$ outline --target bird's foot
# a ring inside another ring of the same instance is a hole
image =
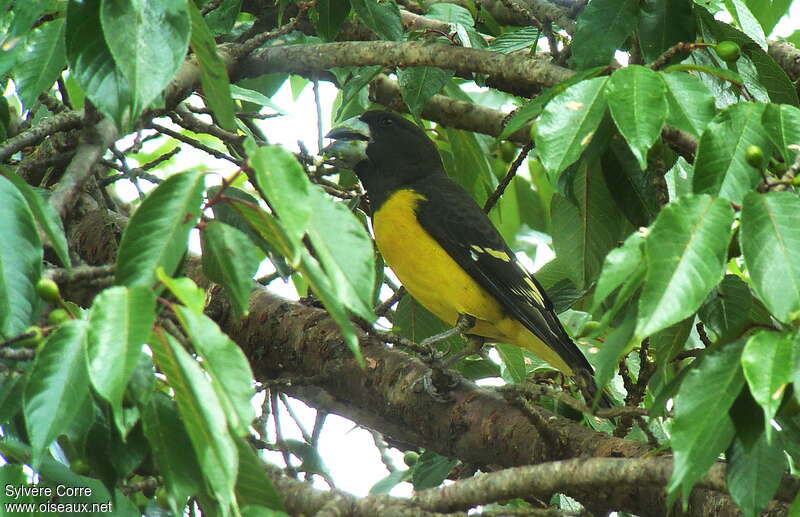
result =
[[[438,334],[430,336],[419,343],[421,347],[430,347],[435,344],[467,332],[475,326],[476,321],[475,317],[465,314],[460,314],[454,327]]]
[[[450,392],[460,384],[462,379],[460,375],[456,372],[443,367],[443,365],[435,365],[423,375],[421,381],[426,392],[436,401],[441,403],[445,403],[451,400]]]

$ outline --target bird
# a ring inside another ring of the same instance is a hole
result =
[[[437,147],[421,128],[396,113],[380,110],[369,110],[334,127],[326,136],[334,141],[321,151],[330,163],[353,170],[368,194],[374,239],[385,261],[414,299],[447,324],[493,342],[509,343],[528,350],[568,376],[576,377],[592,399],[597,392],[590,363],[565,331],[543,287],[524,267],[479,205],[461,186],[447,176]],[[611,406],[604,392],[601,405]]]

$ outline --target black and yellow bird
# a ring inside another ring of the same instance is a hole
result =
[[[426,308],[449,325],[456,325],[462,316],[474,317],[474,326],[467,332],[495,342],[510,343],[530,351],[567,375],[580,377],[590,393],[595,393],[591,365],[563,328],[542,286],[520,263],[481,208],[465,190],[446,175],[437,147],[420,128],[397,114],[374,110],[344,122],[326,135],[334,141],[324,152],[336,162],[355,171],[369,196],[375,240],[385,260],[411,295]]]

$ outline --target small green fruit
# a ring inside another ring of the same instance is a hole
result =
[[[537,131],[537,121],[534,120],[531,124],[530,127],[530,137],[532,141],[536,141]]]
[[[745,150],[745,158],[748,164],[757,169],[762,169],[764,165],[765,161],[765,155],[761,147],[757,145],[749,145]]]
[[[41,278],[36,285],[36,292],[42,299],[50,303],[59,303],[61,297],[58,285],[50,278]]]
[[[32,336],[17,342],[18,347],[19,346],[31,348],[37,348],[40,344],[44,342],[43,334],[41,328],[37,326],[30,326],[25,330],[25,334],[32,334]]]
[[[419,453],[412,451],[407,451],[402,458],[404,462],[407,466],[412,467],[416,464],[419,458]]]
[[[60,324],[71,319],[69,313],[65,310],[61,308],[56,308],[51,311],[48,316],[48,323],[55,326]]]
[[[500,154],[503,161],[509,163],[515,159],[517,152],[516,146],[508,141],[504,141],[500,143]]]
[[[735,62],[741,55],[741,49],[738,44],[732,41],[721,41],[715,47],[715,51],[724,62]]]

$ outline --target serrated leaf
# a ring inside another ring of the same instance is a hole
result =
[[[475,22],[469,10],[462,6],[449,3],[434,3],[429,6],[426,17],[447,23],[454,24],[460,24],[466,27],[474,27]]]
[[[751,192],[745,196],[742,208],[740,238],[742,253],[755,290],[759,297],[774,316],[781,321],[787,321],[798,316],[796,311],[800,311],[800,227],[797,223],[797,215],[800,208],[800,199],[796,194],[788,192],[775,192],[763,194]]]
[[[605,255],[617,246],[620,240],[630,232],[630,227],[623,214],[619,211],[596,161],[581,161],[570,186],[574,200],[568,199],[560,195],[554,195],[551,204],[553,247],[567,269],[571,281],[579,288],[587,288],[599,274]]]
[[[279,146],[260,146],[254,152],[250,152],[249,162],[255,171],[256,182],[267,198],[282,224],[298,246],[308,227],[313,212],[309,202],[311,184],[298,161],[290,152]]]
[[[772,430],[771,421],[775,416],[783,400],[783,394],[794,373],[794,364],[796,359],[793,350],[797,337],[796,333],[787,333],[783,334],[765,330],[759,332],[748,339],[743,352],[741,360],[745,375],[753,397],[764,410],[766,437],[771,442]]]
[[[690,42],[695,40],[695,22],[692,10],[693,4],[692,0],[644,0],[641,5],[638,28],[639,41],[644,61],[648,63],[653,62],[665,51],[678,42]]]
[[[645,257],[648,264],[644,288],[639,303],[639,311],[636,333],[638,337],[643,338],[686,318],[696,311],[711,290],[723,277],[734,216],[732,208],[724,200],[703,195],[685,197],[664,207],[655,222],[645,242]]]
[[[187,2],[191,26],[190,44],[197,57],[200,70],[200,78],[206,103],[213,113],[218,124],[225,129],[231,131],[235,130],[235,109],[231,94],[230,83],[226,65],[217,52],[216,43],[211,32],[201,14],[193,2]]]
[[[150,286],[156,281],[156,268],[163,267],[166,275],[173,275],[187,248],[189,232],[199,218],[204,185],[204,177],[200,172],[190,171],[170,176],[149,194],[134,213],[124,231],[120,242],[116,270],[116,283],[130,287],[141,285]]]
[[[117,66],[103,35],[100,17],[100,3],[88,0],[70,0],[67,9],[65,41],[67,59],[70,66],[70,71],[83,91],[100,112],[114,120],[118,127],[124,127],[132,118],[131,110],[134,103],[134,98],[127,80],[122,72]]]
[[[31,211],[22,193],[6,177],[0,177],[0,204],[3,208],[4,216],[0,218],[0,242],[13,243],[13,245],[0,246],[0,337],[9,338],[23,332],[27,326],[31,324],[41,303],[34,287],[41,277],[43,253],[42,246]]]
[[[144,432],[152,451],[152,456],[159,469],[159,474],[163,477],[167,491],[167,499],[174,512],[179,513],[186,499],[201,488],[197,473],[200,467],[188,436],[179,415],[175,402],[162,393],[156,393],[142,409],[142,423]]]
[[[347,308],[368,321],[372,321],[375,317],[372,308],[372,298],[375,274],[375,266],[373,244],[364,226],[343,203],[333,201],[319,189],[315,188],[310,193],[309,205],[312,210],[308,233],[316,255],[339,298]]]
[[[753,103],[739,103],[731,106],[721,112],[708,124],[699,141],[694,166],[693,184],[695,193],[708,194],[725,198],[740,205],[745,194],[756,186],[761,178],[759,171],[747,163],[744,152],[748,146],[757,145],[767,150],[771,148],[760,120],[766,105]]]
[[[671,444],[675,455],[673,473],[667,489],[671,500],[680,488],[685,505],[692,487],[697,480],[704,475],[720,454],[727,447],[734,435],[734,427],[728,412],[744,383],[744,379],[739,362],[744,343],[744,339],[709,350],[699,363],[691,366],[675,399],[675,416],[671,431]]]
[[[38,95],[43,92],[47,93],[66,65],[66,56],[64,48],[64,41],[65,27],[64,18],[57,18],[42,25],[33,30],[27,38],[25,51],[18,55],[15,70],[15,81],[17,85],[19,95],[25,109],[30,109],[36,100]]]
[[[767,41],[763,30],[759,23],[746,4],[740,0],[725,0],[725,4],[729,12],[732,16],[734,20],[741,28],[743,32],[759,45],[763,50],[767,51]]]
[[[230,87],[231,97],[234,99],[268,107],[280,114],[287,115],[290,113],[276,104],[268,97],[257,91],[239,86],[231,83]]]
[[[238,467],[238,451],[228,429],[225,412],[210,382],[200,367],[173,337],[160,331],[150,343],[157,365],[166,376],[169,384],[175,393],[175,399],[179,412],[196,454],[203,476],[215,497],[224,508],[230,507],[234,499],[234,489]]]
[[[417,118],[419,118],[424,107],[430,98],[437,94],[453,75],[453,71],[434,67],[411,67],[397,70],[398,80],[401,95],[406,103],[411,113]]]
[[[88,372],[93,388],[99,395],[110,403],[116,424],[121,436],[125,437],[126,431],[123,423],[122,400],[126,387],[136,368],[143,346],[146,342],[155,319],[156,297],[150,289],[143,287],[129,289],[119,286],[106,289],[96,297],[89,312],[88,322],[87,357]]]
[[[350,0],[351,6],[361,20],[367,27],[378,35],[382,39],[392,41],[398,41],[402,39],[403,33],[403,28],[399,8],[393,0],[380,3],[374,0]]]
[[[246,315],[248,311],[249,298],[254,282],[253,277],[265,255],[253,245],[251,239],[244,233],[233,227],[217,221],[211,221],[203,227],[201,234],[202,258],[203,270],[208,279],[223,286],[230,297],[235,314],[239,317]]]
[[[667,123],[676,128],[687,132],[698,138],[716,114],[716,110],[713,96],[702,81],[689,73],[673,72],[675,73],[663,73],[662,77],[667,87],[667,99],[669,103],[669,112],[667,118]]]
[[[762,122],[767,135],[783,158],[785,163],[792,164],[800,152],[800,148],[796,147],[800,144],[800,109],[789,105],[784,105],[768,104],[762,117]]]
[[[310,18],[318,35],[328,41],[334,41],[340,30],[343,22],[347,17],[351,9],[349,0],[317,0],[310,12]]]
[[[175,313],[197,353],[204,358],[203,366],[211,378],[213,387],[226,413],[228,424],[233,432],[240,436],[246,435],[255,415],[250,399],[253,395],[253,375],[248,361],[241,349],[225,334],[221,330],[213,320],[203,314],[198,314],[182,306],[175,306]]]
[[[589,67],[609,64],[615,52],[625,41],[635,28],[638,21],[639,9],[639,2],[635,0],[594,0],[582,11],[577,20],[577,27],[571,47],[573,56],[572,61],[578,69],[584,69]]]
[[[779,21],[787,12],[792,2],[791,0],[746,0],[746,4],[763,28],[765,34],[769,36]]]
[[[639,266],[643,259],[643,247],[644,239],[641,233],[635,232],[630,235],[621,246],[610,251],[605,257],[600,275],[595,286],[593,314],[596,308],[615,290],[629,279],[632,272]]]
[[[167,276],[162,267],[158,267],[156,271],[158,280],[184,305],[191,310],[198,314],[202,313],[205,306],[205,291],[199,288],[191,278],[183,277],[174,278]]]
[[[100,20],[105,40],[117,66],[127,80],[133,100],[133,118],[137,117],[164,89],[183,63],[190,34],[190,24],[186,0],[163,0],[154,3],[146,0],[103,0],[100,5]]]
[[[0,173],[18,188],[20,192],[25,198],[32,213],[37,222],[44,232],[58,257],[67,270],[71,270],[71,262],[68,250],[68,245],[61,219],[55,210],[37,191],[10,169],[0,166]]]
[[[576,161],[589,144],[606,111],[606,100],[603,91],[608,78],[602,77],[586,80],[571,86],[550,101],[538,121],[535,139],[537,151],[545,168],[554,180],[567,167]]]
[[[745,517],[757,517],[760,511],[764,509],[773,497],[779,486],[786,467],[786,458],[779,441],[768,442],[763,433],[752,447],[748,447],[738,438],[734,440],[728,452],[727,487],[732,497]]]
[[[719,342],[726,342],[739,338],[750,322],[750,312],[753,300],[748,287],[739,277],[732,275],[726,275],[723,280],[711,293],[706,301],[700,309],[698,314],[705,325],[715,333]]]
[[[666,98],[666,86],[657,72],[643,66],[631,65],[615,71],[606,84],[606,97],[610,113],[622,135],[626,140],[637,159],[641,168],[645,169],[647,165],[647,152],[659,137],[667,115],[668,105]]]
[[[256,505],[274,510],[285,510],[280,496],[257,454],[245,439],[236,437],[234,440],[239,453],[239,470],[235,490],[239,506]]]
[[[88,323],[82,320],[71,320],[58,326],[48,338],[36,357],[24,394],[24,411],[26,424],[31,444],[34,470],[38,468],[42,461],[44,452],[57,437],[68,428],[84,400],[89,394],[89,376],[86,368],[85,351]]]

